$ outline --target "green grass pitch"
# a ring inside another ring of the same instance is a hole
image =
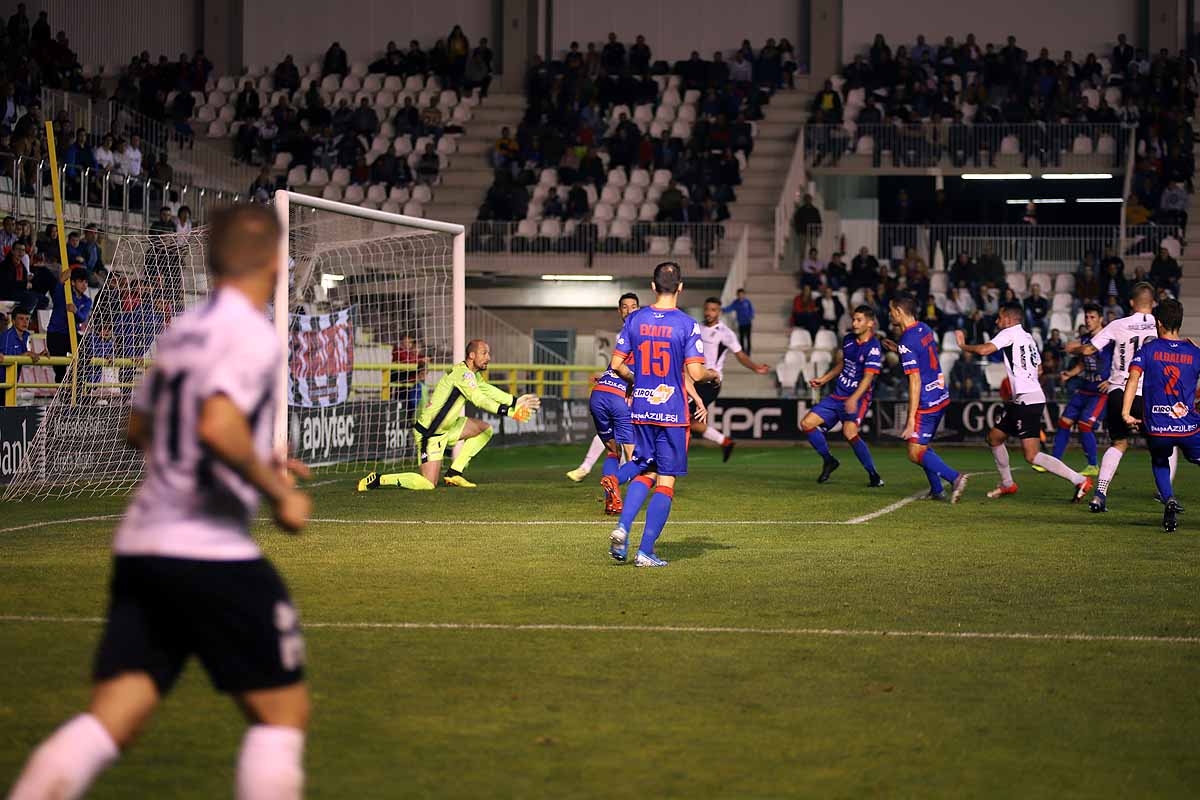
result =
[[[922,489],[925,477],[894,448],[876,452],[887,487],[874,491],[844,443],[832,440],[843,467],[826,487],[814,484],[819,462],[807,447],[740,449],[727,465],[716,450],[696,446],[659,548],[671,567],[645,571],[611,562],[596,482],[572,485],[562,475],[582,457],[583,446],[485,450],[470,472],[479,489],[355,494],[350,475],[314,488],[317,522],[296,538],[259,524],[257,537],[288,581],[305,621],[314,712],[306,756],[309,797],[697,798],[852,797],[1194,797],[1200,783],[1200,484],[1195,467],[1181,463],[1177,493],[1189,509],[1177,534],[1163,534],[1145,452],[1126,458],[1103,516],[1070,504],[1064,481],[1019,469],[1020,494],[994,502],[983,497],[996,478],[984,447],[943,451],[950,465],[977,473],[962,505],[910,502],[858,524],[830,524],[872,515]],[[106,596],[111,518],[0,532],[0,792],[10,784],[34,744],[86,703],[88,671]],[[143,737],[94,788],[96,798],[230,796],[242,720],[194,661]],[[123,499],[54,504],[6,504],[0,528],[121,512]],[[963,633],[1030,634],[1032,638],[966,637]],[[884,636],[881,631],[951,635]]]

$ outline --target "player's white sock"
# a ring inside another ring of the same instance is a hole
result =
[[[1097,492],[1107,496],[1109,485],[1116,473],[1123,455],[1122,451],[1115,447],[1111,447],[1106,450],[1102,459],[1097,486]]]
[[[1014,483],[1012,475],[1007,447],[1002,445],[992,447],[992,452],[1001,480],[1001,485],[1005,487],[1011,486]]]
[[[713,426],[708,426],[702,436],[703,438],[718,444],[725,444],[725,437],[723,433]]]
[[[302,795],[304,779],[302,760],[305,735],[303,731],[292,727],[256,725],[248,729],[243,740],[237,766],[236,783],[236,800],[298,800]]]
[[[1051,473],[1068,480],[1078,486],[1084,482],[1085,478],[1058,459],[1045,453],[1039,452],[1035,457],[1033,461],[1034,465],[1042,467]]]
[[[599,436],[594,436],[584,460],[580,465],[579,469],[590,472],[601,454],[605,452],[606,448]]]
[[[34,751],[13,788],[8,800],[42,800],[46,798],[61,798],[65,800],[81,797],[99,774],[117,758],[120,751],[108,732],[95,717],[89,714],[81,714],[63,725]]]
[[[1173,485],[1178,464],[1178,448],[1173,448],[1170,456],[1168,460],[1171,480]]]

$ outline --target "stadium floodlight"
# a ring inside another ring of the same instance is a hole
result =
[[[964,180],[996,181],[1013,180],[1031,180],[1033,176],[1029,173],[963,173],[960,177]]]
[[[313,463],[358,470],[376,465],[416,466],[409,430],[422,394],[425,365],[448,363],[465,357],[465,230],[462,225],[399,215],[279,190],[273,202],[283,230],[280,277],[273,310],[275,329],[289,357],[280,370],[275,397],[275,445]],[[187,234],[122,236],[115,245],[107,281],[98,296],[78,353],[5,493],[6,500],[128,493],[144,472],[142,454],[125,446],[124,433],[132,391],[154,359],[154,340],[176,314],[206,301],[213,289],[207,271],[207,230],[200,227]]]
[[[1044,173],[1040,177],[1045,180],[1106,180],[1110,179],[1114,176],[1109,173]]]
[[[1097,197],[1095,198],[1077,198],[1074,202],[1081,203],[1123,203],[1124,199],[1120,197]]]
[[[611,275],[573,274],[544,274],[540,277],[543,281],[568,282],[611,282],[615,278]]]

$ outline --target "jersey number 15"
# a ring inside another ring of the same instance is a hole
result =
[[[670,350],[670,343],[665,341],[655,341],[645,340],[639,346],[640,354],[641,374],[646,375],[652,374],[658,377],[665,377],[669,373],[671,357]]]

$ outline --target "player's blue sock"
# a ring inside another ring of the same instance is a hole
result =
[[[951,468],[930,448],[925,450],[922,461],[922,465],[928,469],[932,469],[936,474],[948,482],[952,483],[958,479],[959,473]]]
[[[619,484],[624,484],[638,476],[643,470],[643,466],[634,461],[630,461],[616,469],[615,473]]]
[[[869,449],[861,437],[856,435],[850,442],[852,448],[855,454],[868,473],[873,475],[877,472]]]
[[[619,456],[610,454],[605,457],[602,469],[602,476],[617,476],[619,464]]]
[[[622,528],[628,532],[646,500],[654,481],[649,478],[643,476],[633,480],[626,491],[623,509],[619,523]]]
[[[651,496],[647,509],[645,526],[639,547],[639,552],[648,555],[653,555],[655,543],[668,519],[673,499],[673,487],[658,486]]]
[[[1090,466],[1096,466],[1098,457],[1097,439],[1095,433],[1090,430],[1080,432],[1080,441],[1086,455],[1087,461]]]
[[[930,468],[924,466],[924,470],[928,480],[931,489],[931,493],[935,495],[939,495],[943,493],[943,485],[940,476]]]
[[[1054,458],[1061,459],[1069,442],[1070,436],[1070,429],[1065,427],[1059,427],[1056,433],[1052,453]],[[1081,440],[1083,435],[1081,433]]]
[[[1169,462],[1167,458],[1152,458],[1152,471],[1158,492],[1164,502],[1169,498],[1173,496],[1173,492],[1170,471]]]
[[[812,446],[825,461],[831,460],[832,456],[823,431],[819,428],[815,428],[808,432],[807,437]]]

